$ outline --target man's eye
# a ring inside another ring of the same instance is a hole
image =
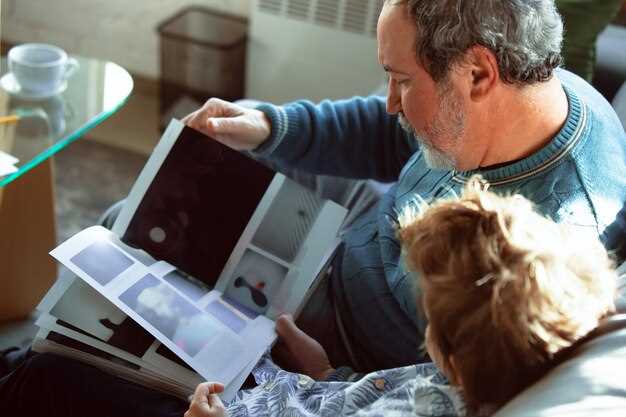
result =
[[[385,77],[388,83],[390,81],[398,85],[403,85],[407,84],[410,80],[411,79],[399,79],[395,78],[387,73],[386,72]]]

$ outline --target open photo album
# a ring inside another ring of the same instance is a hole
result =
[[[275,320],[282,313],[297,315],[319,279],[326,273],[339,242],[338,232],[346,215],[346,209],[331,201],[321,199],[311,191],[249,157],[172,120],[138,178],[111,230],[96,225],[81,231],[53,250],[50,254],[74,274],[76,278],[59,280],[40,304],[39,331],[33,346],[36,351],[61,354],[86,362],[126,379],[184,398],[193,393],[196,385],[204,380],[222,382],[227,387],[222,397],[227,400],[234,397],[257,362],[276,340]]]

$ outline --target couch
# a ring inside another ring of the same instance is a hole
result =
[[[618,313],[599,329],[599,335],[577,349],[571,358],[555,368],[539,381],[524,391],[496,413],[493,417],[557,417],[626,416],[626,291],[622,288],[621,295],[618,301]],[[623,288],[626,284],[626,276],[622,276],[621,282]],[[626,263],[620,268],[626,272]]]

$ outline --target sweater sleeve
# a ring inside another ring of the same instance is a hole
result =
[[[363,179],[374,179],[385,182],[396,181],[401,169],[417,147],[417,143],[400,126],[395,115],[386,114],[384,98],[372,96],[367,98],[356,97],[348,100],[336,101],[326,100],[316,105],[308,101],[300,101],[282,106],[276,106],[269,104],[261,104],[257,108],[265,113],[271,121],[272,127],[270,138],[254,151],[258,156],[269,158],[280,166],[295,167],[313,173]]]

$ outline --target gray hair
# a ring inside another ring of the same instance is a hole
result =
[[[391,4],[404,4],[417,25],[418,33],[416,44],[416,55],[434,80],[439,81],[445,79],[450,68],[455,64],[461,62],[465,53],[470,47],[478,45],[485,47],[492,51],[496,57],[501,79],[508,83],[522,85],[545,81],[551,78],[553,71],[561,62],[561,46],[563,38],[563,25],[553,0],[392,0]]]

